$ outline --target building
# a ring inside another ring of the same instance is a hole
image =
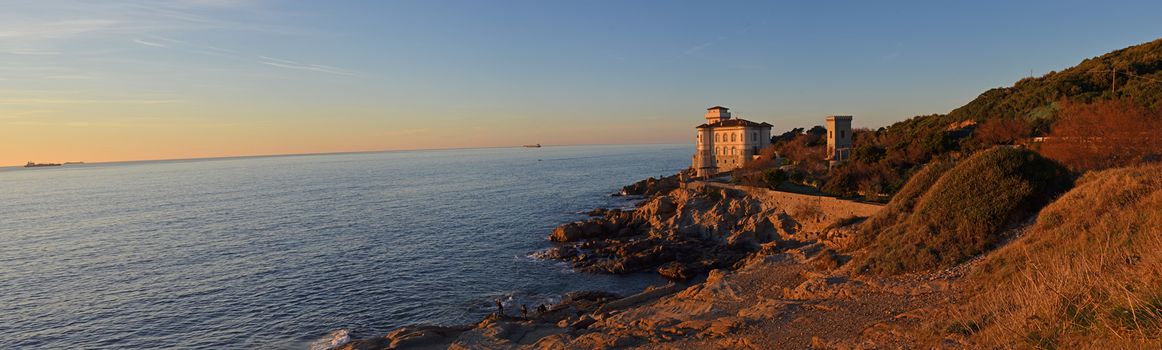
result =
[[[732,119],[728,108],[719,106],[708,108],[705,118],[707,122],[696,127],[697,133],[697,146],[692,166],[696,171],[696,176],[705,177],[732,170],[742,166],[753,160],[759,154],[760,150],[770,145],[772,124],[766,123],[758,123],[741,119]]]
[[[827,138],[827,159],[831,165],[833,165],[849,160],[853,144],[853,138],[851,124],[852,116],[828,116],[826,119],[826,127],[828,131]]]

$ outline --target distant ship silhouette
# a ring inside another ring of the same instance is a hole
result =
[[[28,168],[33,167],[43,167],[56,166],[60,166],[63,164],[55,163],[41,163],[27,162],[27,163],[24,167]]]

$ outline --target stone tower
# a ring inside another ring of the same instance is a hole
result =
[[[826,127],[828,131],[827,140],[827,159],[830,164],[834,165],[849,159],[853,143],[853,138],[851,124],[852,116],[828,116],[826,119]]]

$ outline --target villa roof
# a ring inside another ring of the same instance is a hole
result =
[[[704,124],[697,126],[696,129],[700,129],[710,127],[735,127],[739,126],[748,127],[773,127],[773,125],[765,122],[759,123],[754,122],[742,119],[728,119],[720,121],[714,123]]]
[[[707,109],[708,110],[722,109],[723,110],[729,110],[729,108],[720,106],[715,106]]]

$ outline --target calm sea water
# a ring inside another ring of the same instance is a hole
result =
[[[374,336],[404,324],[423,322],[446,324],[473,322],[492,310],[496,297],[512,305],[553,301],[569,290],[597,289],[628,293],[660,281],[652,275],[606,276],[571,272],[561,264],[528,258],[529,254],[552,245],[545,239],[555,225],[584,217],[579,212],[596,207],[630,204],[608,195],[621,186],[648,176],[674,173],[687,165],[692,149],[685,145],[601,146],[399,152],[78,165],[55,168],[0,168],[0,349],[47,348],[303,348],[333,330],[348,329],[354,337]]]

